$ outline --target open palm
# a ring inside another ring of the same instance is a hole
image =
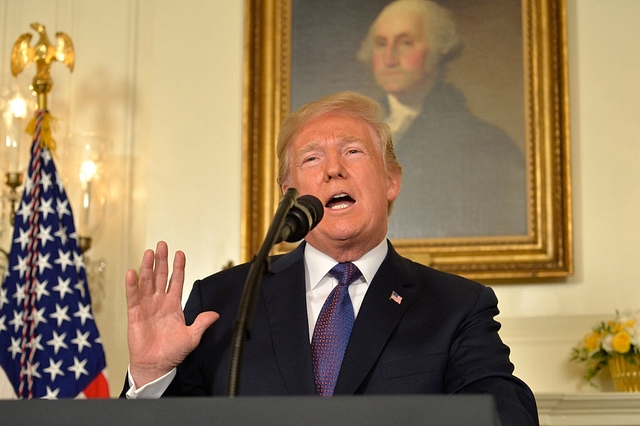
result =
[[[139,280],[135,271],[128,270],[125,278],[128,316],[128,342],[130,358],[130,373],[138,388],[168,373],[179,364],[198,344],[205,330],[220,317],[216,312],[202,312],[190,327],[186,325],[182,309],[181,298],[184,281],[184,272],[186,261],[185,254],[179,250],[174,256],[172,272],[169,279],[168,264],[168,248],[165,242],[159,241],[155,253],[151,250],[145,251],[141,264]]]

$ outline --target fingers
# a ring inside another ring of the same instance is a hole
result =
[[[168,282],[169,273],[168,262],[168,247],[165,241],[158,241],[155,252],[149,249],[144,252],[140,268],[140,274],[139,279],[136,273],[132,270],[127,271],[125,278],[126,292],[127,298],[131,299],[140,295],[151,295],[157,292],[165,293],[170,292],[174,295],[181,297],[184,280],[184,274],[186,262],[186,255],[181,251],[177,251],[174,257],[171,276]]]
[[[169,283],[169,288],[166,292],[178,297],[181,297],[184,283],[184,275],[186,263],[186,258],[185,254],[181,251],[177,251],[174,256],[171,277]]]
[[[153,286],[153,291],[159,292],[160,291],[165,293],[168,279],[168,247],[165,241],[159,241],[156,246],[156,250],[154,259],[155,261],[155,265],[153,271],[153,278],[152,282]]]
[[[140,275],[137,283],[137,289],[143,294],[153,294],[153,283],[154,275],[153,271],[154,267],[154,251],[149,249],[144,252],[141,263],[140,268]]]
[[[128,298],[132,297],[136,295],[148,296],[158,292],[164,293],[166,290],[168,274],[168,248],[166,242],[159,241],[156,247],[156,251],[149,249],[144,252],[140,267],[140,274],[139,279],[133,270],[128,271],[125,277]]]
[[[126,272],[125,279],[125,287],[126,295],[128,306],[132,306],[134,304],[138,302],[138,279],[137,274],[134,270],[130,269]]]

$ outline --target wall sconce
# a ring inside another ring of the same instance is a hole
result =
[[[16,81],[12,79],[10,83],[5,86],[0,95],[0,110],[2,114],[0,139],[0,169],[3,174],[4,183],[10,188],[7,197],[11,205],[10,216],[10,224],[13,225],[15,218],[15,208],[20,196],[16,189],[24,183],[24,175],[28,160],[28,155],[30,143],[30,136],[26,134],[25,128],[35,109],[35,103],[31,94],[20,89]]]
[[[109,139],[92,132],[73,133],[68,140],[69,152],[65,159],[65,169],[68,175],[65,184],[75,215],[80,247],[83,253],[90,249],[93,239],[100,230],[104,215],[106,195],[104,180],[105,175],[104,171],[105,155],[110,144]]]
[[[74,215],[80,248],[82,252],[91,293],[94,300],[94,309],[98,310],[105,291],[105,272],[106,264],[103,259],[93,260],[87,251],[91,249],[93,243],[101,234],[106,205],[107,184],[106,179],[106,157],[111,144],[111,139],[93,132],[79,132],[71,134],[67,140],[60,143],[61,156],[64,151],[64,157],[59,167],[67,193]]]

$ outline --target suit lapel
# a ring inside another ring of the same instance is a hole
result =
[[[304,247],[304,242],[294,251],[275,260],[271,265],[270,272],[266,275],[262,285],[262,296],[264,300],[275,352],[278,364],[287,387],[290,394],[315,394],[315,389],[308,332],[305,288],[305,275],[303,255]]]
[[[410,274],[401,258],[389,243],[389,251],[386,258],[381,265],[368,289],[357,317],[345,354],[334,394],[354,394],[376,362],[398,322],[415,297],[418,289],[412,282]],[[391,296],[394,291],[403,298],[400,302],[392,300]]]

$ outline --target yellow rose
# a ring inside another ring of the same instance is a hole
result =
[[[631,338],[629,334],[625,331],[621,331],[614,336],[612,342],[612,346],[615,351],[622,354],[626,353],[630,350],[631,344]]]
[[[613,324],[612,331],[615,334],[620,332],[625,329],[629,329],[634,327],[635,323],[635,319],[629,319],[622,323],[617,323]]]
[[[636,320],[634,319],[628,319],[630,320],[626,320],[622,325],[624,328],[629,329],[634,327],[636,323]]]
[[[589,353],[593,351],[598,348],[600,337],[600,333],[594,331],[584,336],[583,340],[584,342],[585,348]]]

